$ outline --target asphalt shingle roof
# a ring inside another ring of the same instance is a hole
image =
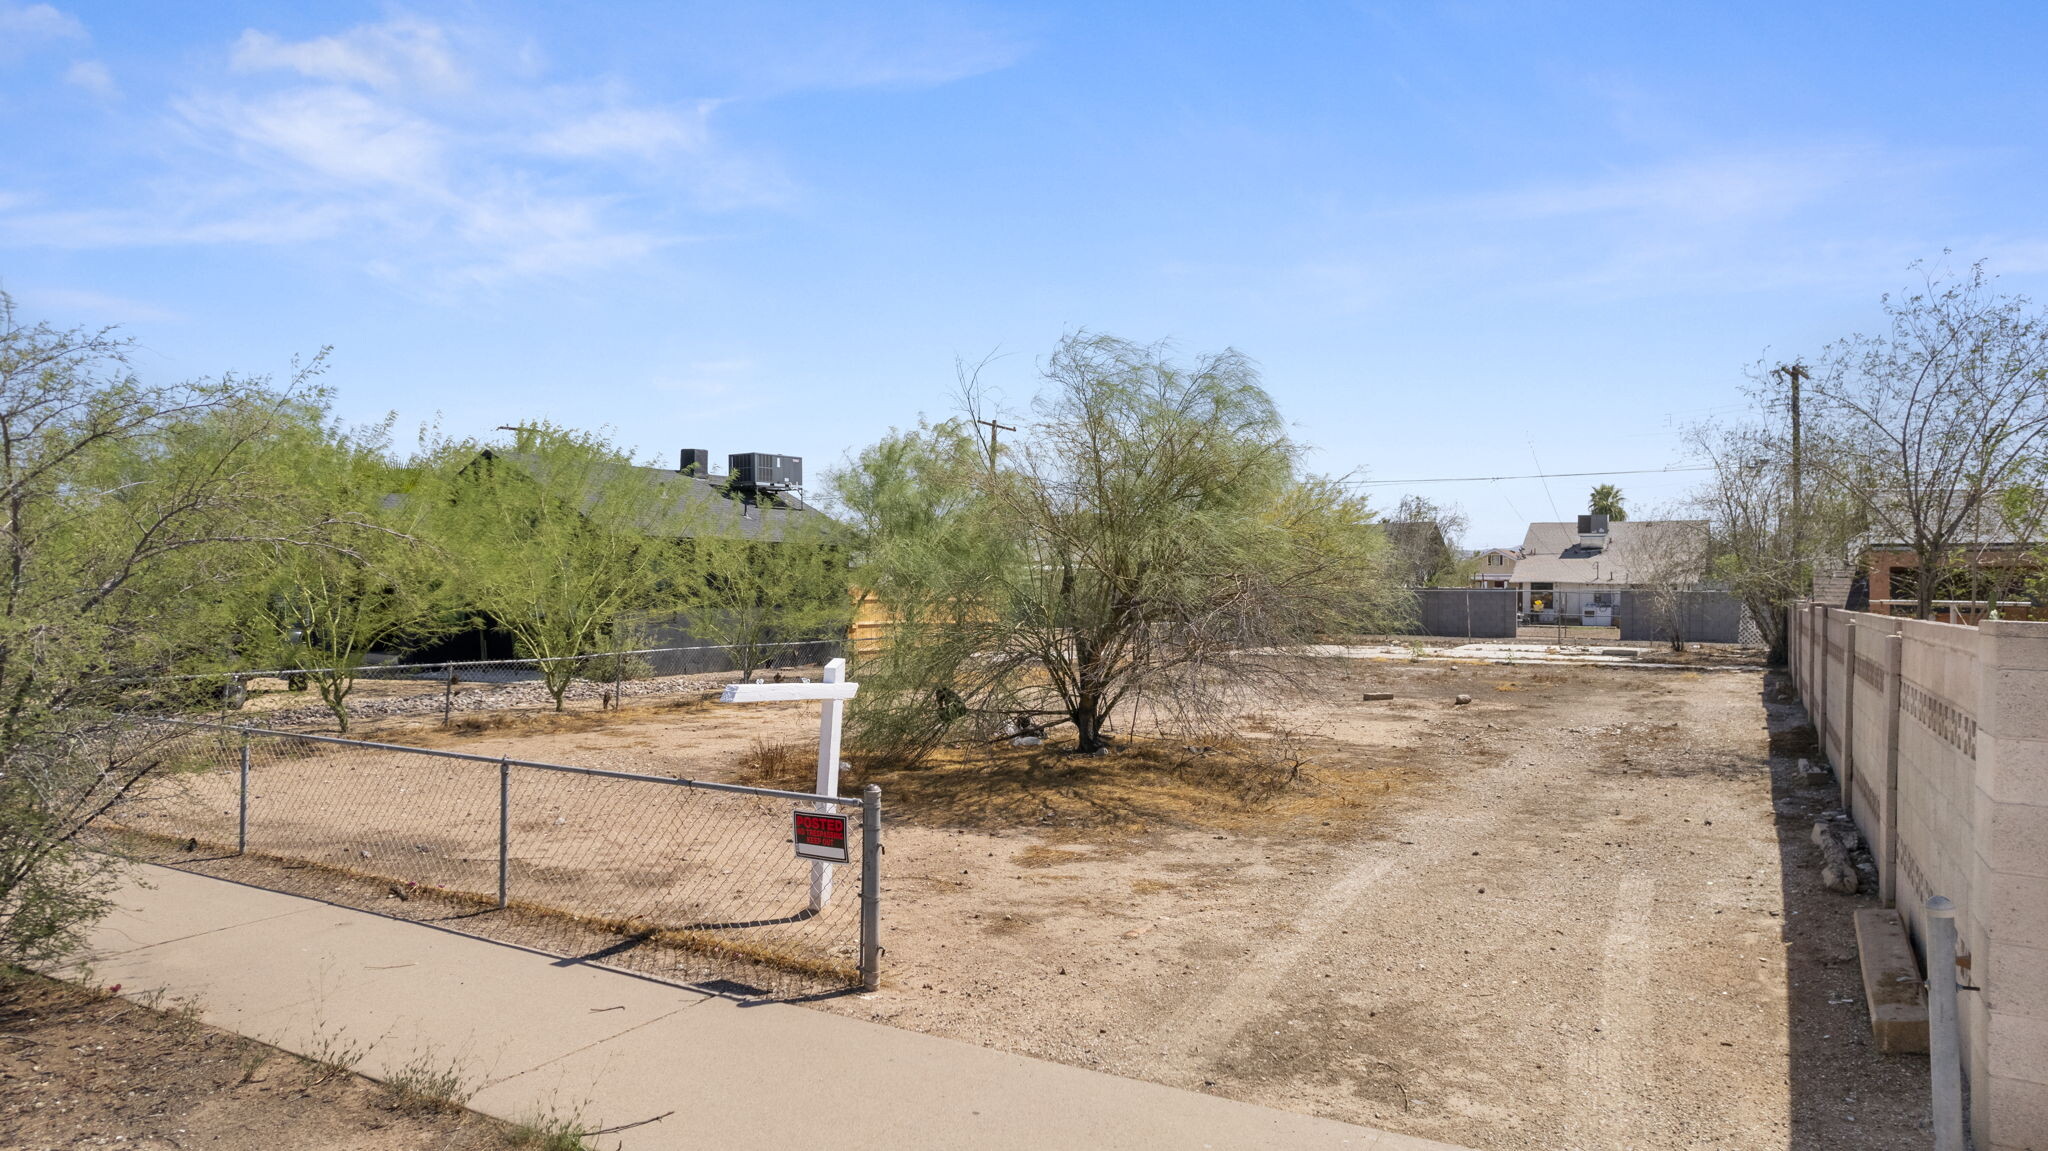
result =
[[[1511,579],[1515,583],[1603,584],[1617,587],[1665,579],[1686,583],[1698,582],[1703,574],[1708,525],[1705,521],[1622,521],[1610,523],[1605,549],[1581,547],[1576,523],[1530,523],[1523,545],[1525,555],[1514,566]]]

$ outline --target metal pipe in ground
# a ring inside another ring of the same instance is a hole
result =
[[[863,790],[862,824],[862,866],[860,884],[861,917],[860,970],[863,989],[869,991],[877,990],[879,985],[879,871],[881,851],[880,787],[870,783]]]
[[[237,854],[244,854],[246,850],[248,827],[249,787],[250,767],[250,753],[245,733],[239,751],[239,789]]]
[[[501,758],[498,872],[498,907],[502,909],[508,907],[509,885],[510,763]]]
[[[1945,896],[1936,896],[1926,901],[1927,935],[1926,953],[1933,1122],[1936,1151],[1966,1151],[1963,1122],[1958,999],[1958,982],[1956,977],[1957,935],[1954,904]]]

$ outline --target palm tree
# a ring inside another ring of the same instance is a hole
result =
[[[1617,486],[1612,484],[1601,484],[1592,489],[1590,496],[1590,513],[1597,515],[1606,515],[1610,521],[1618,522],[1626,519],[1626,512],[1623,494]]]

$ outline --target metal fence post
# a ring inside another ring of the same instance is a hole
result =
[[[508,906],[509,884],[510,770],[508,758],[500,758],[500,806],[498,872],[498,908],[503,909]]]
[[[239,789],[237,854],[245,854],[247,841],[250,762],[250,755],[247,732],[242,735],[239,753]]]
[[[455,674],[452,662],[444,665],[444,704],[442,726],[445,727],[449,724],[452,712],[452,693],[455,682]]]
[[[860,890],[861,912],[860,971],[863,988],[868,991],[877,990],[879,985],[879,871],[881,851],[880,787],[870,783],[863,790],[863,834],[861,886]]]
[[[1933,1126],[1936,1151],[1964,1151],[1956,957],[1958,953],[1954,903],[1945,896],[1934,896],[1926,902],[1927,930],[1926,964],[1929,999]]]

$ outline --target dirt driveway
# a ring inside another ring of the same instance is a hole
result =
[[[875,998],[831,1001],[825,1008],[1121,1074],[1484,1148],[1872,1148],[1924,1146],[1925,1060],[1876,1056],[1864,1024],[1848,918],[1854,901],[1820,891],[1806,860],[1806,811],[1826,794],[1800,791],[1790,762],[1771,770],[1759,673],[1547,669],[1538,680],[1509,669],[1358,665],[1337,689],[1304,704],[1364,757],[1407,757],[1431,773],[1345,835],[1319,827],[1269,835],[1157,830],[1094,843],[915,830],[892,837],[886,881],[890,984]],[[1349,691],[1362,683],[1396,691],[1394,704],[1365,704]]]

